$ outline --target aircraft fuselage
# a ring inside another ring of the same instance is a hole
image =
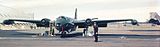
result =
[[[76,20],[68,17],[62,16],[61,16],[57,18],[56,18],[55,22],[55,26],[58,31],[59,29],[59,32],[64,31],[71,32],[74,27],[75,29],[75,26],[73,22]]]

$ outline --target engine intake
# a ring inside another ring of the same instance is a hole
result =
[[[14,24],[16,22],[9,20],[5,20],[4,19],[3,24],[8,25]]]
[[[138,24],[137,20],[133,20],[131,21],[132,25],[138,25]]]
[[[86,19],[85,23],[89,26],[93,24],[92,19],[88,19],[90,18]]]
[[[50,19],[45,18],[41,20],[41,24],[44,25],[49,25],[50,21]]]

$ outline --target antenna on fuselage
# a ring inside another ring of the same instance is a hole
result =
[[[77,7],[75,10],[75,18],[73,19],[77,19]]]

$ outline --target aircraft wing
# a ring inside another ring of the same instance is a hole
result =
[[[96,20],[94,21],[93,19],[93,22],[102,23],[107,23],[116,22],[129,21],[133,21],[133,19],[121,19],[119,20]]]
[[[50,19],[47,19],[45,18],[41,20],[28,20],[16,19],[8,19],[3,21],[4,24],[14,24],[14,21],[25,22],[33,23],[37,25],[37,27],[49,27],[49,25]]]
[[[15,21],[24,22],[35,23],[40,23],[42,21],[38,20],[27,20],[15,19],[8,19],[8,21]]]
[[[97,23],[99,27],[107,27],[108,22],[109,23],[116,22],[128,21],[132,21],[130,22],[134,25],[138,24],[137,23],[137,21],[132,19],[125,19],[113,20],[96,20],[86,19],[86,20],[75,22],[75,26],[76,25],[80,28],[84,28],[85,24],[91,25],[92,24],[95,22]]]

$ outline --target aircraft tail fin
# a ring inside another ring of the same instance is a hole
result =
[[[150,12],[150,20],[147,22],[155,24],[160,25],[160,17],[157,12]]]
[[[75,10],[75,18],[73,19],[77,19],[77,7]]]
[[[150,18],[153,19],[160,20],[160,17],[157,12],[150,12]]]

